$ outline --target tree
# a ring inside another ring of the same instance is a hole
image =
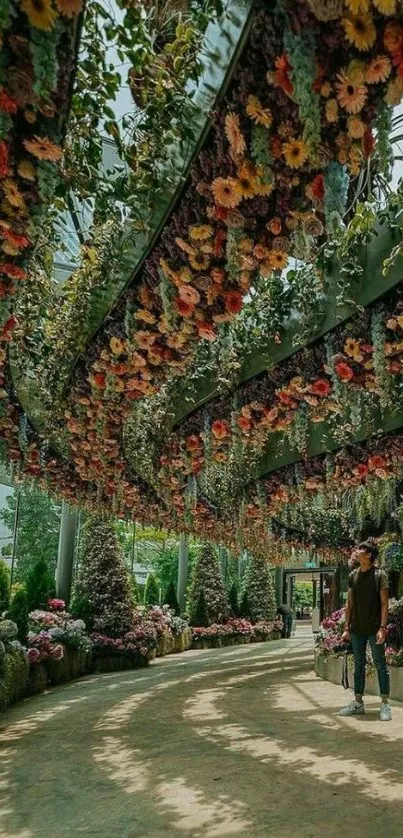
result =
[[[54,594],[55,590],[54,581],[49,571],[47,563],[45,559],[41,558],[33,565],[27,573],[25,584],[29,611],[37,609],[46,609],[48,601]]]
[[[175,586],[173,582],[171,582],[167,590],[163,599],[163,604],[167,605],[172,609],[175,614],[179,614],[180,609],[179,608],[179,604],[177,598]]]
[[[8,567],[5,562],[0,560],[0,615],[5,611],[6,611],[9,605],[10,595],[10,572]]]
[[[311,582],[295,582],[293,590],[293,600],[294,606],[296,610],[300,610],[302,608],[312,608],[313,604],[313,586]]]
[[[38,560],[42,558],[46,560],[49,571],[54,577],[57,560],[61,510],[46,494],[33,485],[25,485],[20,488],[20,504],[16,551],[16,567],[15,576],[17,580],[24,581],[29,571]],[[16,508],[16,493],[8,496],[6,500],[6,505],[0,512],[0,518],[11,532],[14,527]]]
[[[239,616],[249,620],[251,619],[251,611],[249,603],[248,595],[248,591],[244,588],[242,595],[239,608]]]
[[[260,557],[252,556],[249,561],[244,573],[243,584],[243,596],[246,594],[251,622],[257,622],[263,620],[274,620],[276,613],[276,608],[275,591],[271,574],[264,558]]]
[[[144,604],[147,606],[160,604],[160,589],[158,583],[154,574],[150,573],[147,577],[144,594]]]
[[[200,600],[201,591],[204,597],[208,624],[226,622],[229,615],[228,603],[220,571],[218,559],[211,545],[206,545],[203,549],[198,558],[194,569],[191,586],[189,599],[190,621],[192,625],[197,625],[196,617],[198,616],[198,611]]]
[[[112,637],[118,637],[131,630],[133,623],[133,604],[128,575],[113,523],[104,518],[91,516],[83,528],[78,574],[75,582],[71,608],[72,613],[85,621],[88,629],[97,631]]]
[[[29,617],[28,596],[25,588],[21,587],[16,590],[13,596],[9,610],[7,614],[8,619],[10,619],[18,626],[18,639],[23,645],[26,644],[29,625]]]
[[[239,608],[239,588],[238,583],[235,579],[232,583],[230,588],[228,597],[229,601],[229,605],[232,616],[236,617],[239,616],[240,611]]]
[[[201,589],[198,595],[193,614],[193,620],[192,625],[199,627],[206,627],[210,624],[206,604],[206,602],[203,590]]]

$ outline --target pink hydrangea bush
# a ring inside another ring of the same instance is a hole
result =
[[[263,640],[268,639],[275,633],[280,633],[283,627],[282,621],[278,619],[271,621],[261,621],[255,624],[243,618],[233,618],[222,624],[214,624],[208,627],[196,627],[192,628],[192,638],[195,643],[205,641],[214,641],[214,639],[220,640],[224,638],[248,638],[252,640]]]

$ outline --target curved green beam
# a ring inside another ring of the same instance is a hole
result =
[[[374,302],[401,281],[403,274],[403,259],[399,256],[385,277],[382,273],[384,260],[389,257],[392,250],[399,241],[400,235],[397,229],[389,228],[385,224],[377,228],[376,235],[369,245],[360,247],[359,255],[364,270],[359,281],[349,291],[350,299],[354,300],[354,305],[337,306],[338,283],[341,283],[340,265],[334,261],[326,271],[325,283],[326,293],[323,315],[316,329],[304,345],[313,343],[340,324],[353,316],[357,307],[365,307]],[[301,320],[295,315],[285,324],[281,334],[281,344],[276,344],[272,339],[264,348],[252,349],[244,356],[239,376],[238,386],[261,373],[279,364],[303,348],[294,343],[296,337],[301,331]],[[179,400],[173,421],[173,427],[194,411],[221,394],[216,381],[210,373],[199,380],[197,387],[197,395],[193,401],[184,403],[183,399]]]
[[[119,236],[122,247],[122,255],[117,272],[106,288],[94,288],[91,293],[91,313],[85,327],[85,346],[89,344],[115,302],[129,284],[135,281],[174,209],[186,183],[191,165],[204,143],[211,127],[211,112],[217,102],[225,93],[240,55],[245,46],[256,10],[254,0],[227,0],[223,14],[207,26],[201,49],[204,68],[193,95],[194,113],[192,124],[194,139],[184,151],[179,142],[167,149],[168,162],[162,174],[160,189],[151,218],[143,217],[144,230],[133,236],[130,221],[125,224]],[[29,369],[29,363],[17,346],[10,356],[10,366],[15,387],[20,404],[37,429],[45,428],[49,419],[43,406],[35,377],[35,370]],[[79,358],[79,354],[72,363],[70,375]]]

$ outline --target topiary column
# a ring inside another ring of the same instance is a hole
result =
[[[25,584],[27,595],[29,612],[36,609],[47,608],[48,599],[54,595],[55,589],[55,583],[49,571],[46,559],[39,559],[27,573]]]
[[[123,556],[113,525],[106,519],[99,517],[91,517],[84,527],[80,551],[80,562],[71,605],[71,611],[77,617],[84,620],[88,629],[97,631],[111,637],[119,637],[131,630],[133,623],[133,604],[128,575]]]
[[[173,582],[171,582],[167,590],[163,599],[163,604],[168,605],[172,610],[175,614],[179,614],[179,604],[177,599],[175,586]]]
[[[218,559],[211,545],[207,545],[201,552],[194,568],[189,601],[190,621],[192,625],[197,625],[197,618],[200,605],[200,594],[203,593],[204,600],[208,624],[227,622],[229,615],[229,611],[227,599],[220,571]]]
[[[243,612],[243,602],[247,603],[248,615],[252,622],[257,622],[263,620],[273,620],[276,615],[276,606],[275,591],[270,571],[264,558],[260,557],[252,556],[245,570],[243,581],[242,608],[241,609],[242,616],[246,616]]]
[[[156,605],[160,605],[160,589],[155,576],[153,573],[149,573],[147,577],[145,589],[144,594],[144,605],[149,606]]]
[[[29,619],[28,596],[24,587],[18,587],[12,598],[9,610],[7,613],[7,618],[13,621],[17,625],[18,631],[18,640],[24,645],[26,644],[27,640],[29,625]]]

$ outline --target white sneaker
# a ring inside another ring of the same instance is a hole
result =
[[[359,703],[358,704],[354,699],[350,704],[342,708],[338,713],[338,715],[343,717],[361,715],[365,713],[365,708],[363,702]]]
[[[392,720],[392,713],[390,705],[388,703],[382,702],[380,710],[380,720],[383,721],[388,721]]]

